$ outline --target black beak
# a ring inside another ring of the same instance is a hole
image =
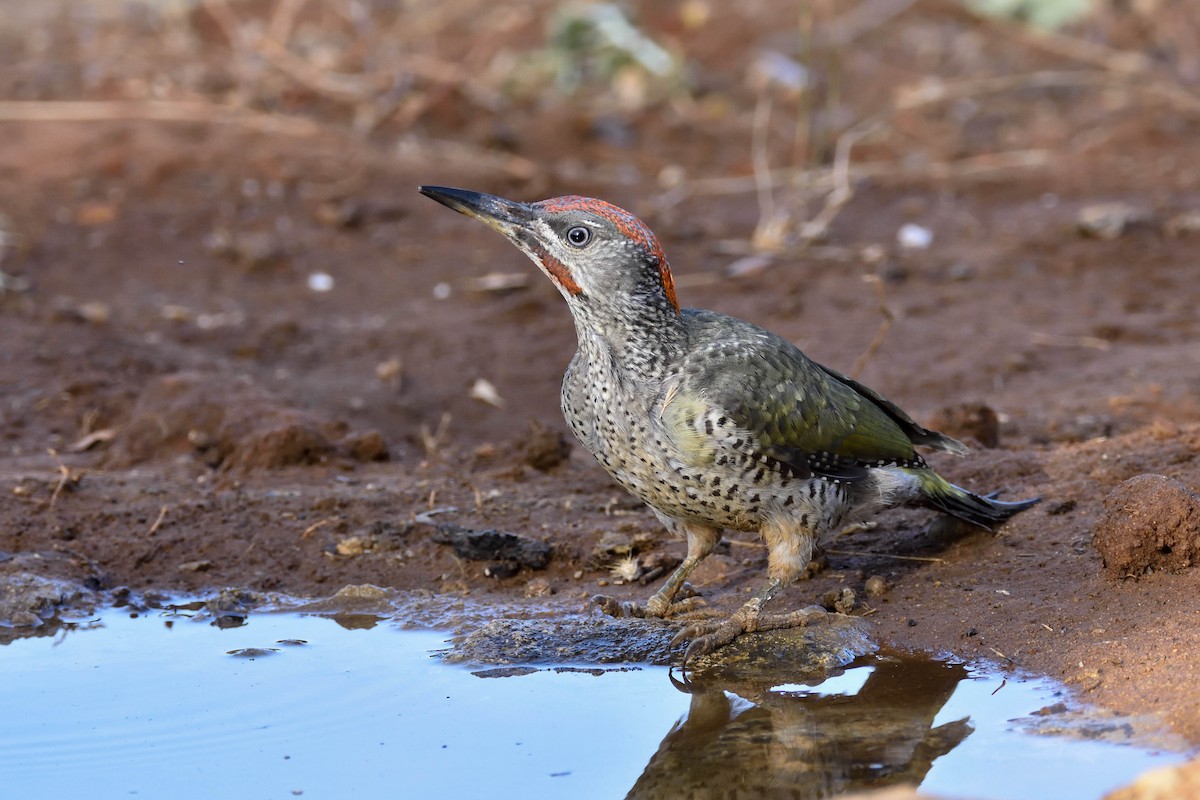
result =
[[[419,191],[423,194],[452,209],[482,222],[511,239],[515,239],[518,233],[529,228],[533,218],[533,211],[527,204],[515,202],[496,196],[462,189],[436,186],[420,186]]]

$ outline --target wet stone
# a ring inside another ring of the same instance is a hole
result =
[[[438,527],[432,538],[435,542],[451,545],[458,557],[470,560],[481,560],[494,562],[487,568],[491,577],[510,577],[522,568],[543,569],[548,565],[551,554],[551,545],[516,533],[496,531],[492,529],[477,531],[454,525],[443,525]]]
[[[686,644],[671,645],[674,635],[685,626],[683,622],[598,616],[585,618],[520,620],[502,619],[489,622],[454,645],[441,656],[446,662],[501,665],[561,663],[589,664],[642,663],[679,666]],[[734,678],[740,681],[775,680],[781,675],[824,675],[841,668],[858,658],[876,651],[867,623],[857,618],[829,615],[801,628],[744,635],[719,651],[693,660],[688,666],[689,679],[697,681]]]
[[[1200,497],[1178,480],[1159,474],[1144,474],[1125,480],[1104,499],[1104,511],[1094,530],[1093,540],[1110,578],[1135,577],[1158,570],[1177,572],[1195,566],[1200,560]]]
[[[0,626],[16,628],[39,628],[46,621],[57,617],[66,612],[90,613],[94,610],[96,602],[95,595],[82,586],[71,582],[23,573],[4,575],[0,582]]]

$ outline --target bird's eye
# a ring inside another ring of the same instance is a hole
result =
[[[572,245],[578,248],[583,248],[592,240],[592,232],[588,227],[582,226],[576,226],[569,229],[566,234],[567,241]]]

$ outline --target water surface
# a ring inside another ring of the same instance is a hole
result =
[[[374,617],[335,620],[295,614],[254,614],[240,627],[224,628],[169,612],[124,613],[114,608],[89,625],[0,647],[0,798],[373,798],[555,798],[686,797],[694,790],[752,789],[764,797],[827,797],[838,791],[917,782],[927,791],[999,800],[1036,797],[1093,800],[1152,766],[1181,760],[1181,756],[1125,745],[1032,735],[1010,722],[1061,700],[1052,684],[973,673],[961,665],[876,657],[814,687],[784,682],[772,687],[686,687],[658,667],[484,670],[444,664],[430,654],[445,645],[443,634],[373,625]]]

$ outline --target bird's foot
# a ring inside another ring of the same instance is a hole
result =
[[[726,620],[694,623],[680,631],[672,641],[672,645],[690,641],[683,657],[683,668],[693,659],[713,652],[727,645],[745,633],[784,629],[807,626],[814,618],[828,613],[822,608],[815,605],[783,614],[762,614],[761,605],[751,603],[743,606]]]
[[[704,605],[703,598],[692,596],[672,601],[665,601],[657,595],[652,596],[644,605],[630,601],[620,601],[607,595],[596,595],[590,599],[603,613],[616,618],[669,618],[693,613]]]

